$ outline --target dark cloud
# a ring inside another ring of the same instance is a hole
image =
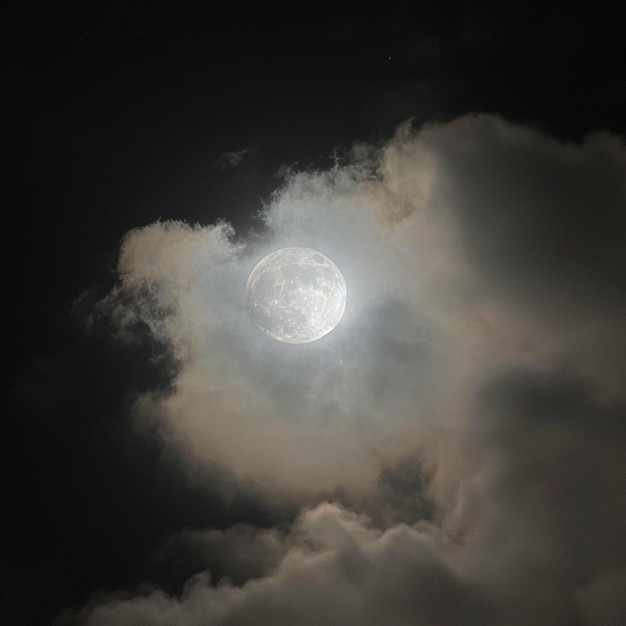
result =
[[[502,456],[502,471],[493,490],[518,519],[529,514],[533,516],[528,525],[537,524],[542,541],[562,555],[564,569],[573,583],[587,585],[605,572],[622,568],[626,562],[626,547],[621,539],[626,506],[619,494],[626,486],[625,478],[626,464],[622,452],[626,444],[625,405],[604,406],[596,401],[580,381],[561,379],[559,375],[542,372],[512,372],[493,382],[483,393],[481,421],[489,442],[495,442]]]
[[[472,413],[477,426],[463,439],[460,453],[447,438],[435,454],[422,453],[422,462],[410,457],[381,472],[377,489],[369,493],[369,503],[379,515],[384,501],[408,522],[381,526],[369,516],[326,502],[304,510],[292,527],[279,530],[236,526],[226,531],[182,531],[156,552],[156,560],[168,562],[172,573],[180,563],[193,563],[202,574],[188,578],[181,595],[171,596],[149,586],[135,593],[98,597],[79,613],[59,618],[58,624],[178,623],[183,624],[324,623],[455,624],[618,624],[623,611],[625,553],[622,539],[624,512],[624,407],[601,407],[574,381],[535,371],[518,369],[498,376],[483,388]],[[449,474],[460,458],[461,466],[453,481],[454,502],[448,507],[446,483],[438,474]],[[421,464],[430,455],[432,475],[425,477]]]
[[[81,611],[74,620],[68,615],[56,623],[121,624],[155,624],[173,622],[179,624],[311,624],[315,623],[410,624],[420,617],[424,623],[476,624],[490,622],[490,613],[483,604],[480,592],[453,571],[452,567],[436,555],[436,546],[443,541],[431,527],[398,526],[385,532],[369,527],[368,519],[331,504],[324,504],[302,513],[291,534],[284,539],[283,555],[272,576],[250,581],[239,589],[227,583],[211,587],[207,576],[196,576],[188,581],[179,601],[154,589],[134,597],[99,598],[99,606]],[[236,555],[238,548],[230,543],[236,536],[226,539]],[[239,536],[244,546],[250,538]]]
[[[482,512],[492,511],[483,532],[481,550],[491,558],[499,577],[499,591],[506,602],[523,604],[528,611],[525,623],[537,622],[602,624],[594,588],[605,587],[605,578],[613,579],[616,572],[623,572],[626,561],[623,539],[624,502],[620,495],[625,487],[623,405],[606,406],[594,399],[582,381],[563,377],[563,373],[531,370],[515,370],[498,376],[483,389],[475,412],[483,448],[492,455],[492,466],[485,486],[489,502],[483,503]],[[622,593],[613,582],[612,592],[604,596],[606,614],[614,616],[620,612]],[[543,596],[545,589],[550,589],[550,599]]]
[[[456,122],[435,138],[444,170],[442,177],[450,182],[442,203],[451,209],[461,222],[465,243],[482,276],[496,281],[500,288],[526,299],[534,297],[550,301],[580,302],[624,305],[620,287],[626,281],[624,251],[621,240],[626,224],[619,207],[623,206],[625,192],[623,182],[626,165],[624,145],[620,138],[601,133],[590,134],[579,144],[559,142],[530,129],[511,126],[488,117],[475,117]]]
[[[158,571],[162,571],[168,582],[177,581],[180,585],[197,572],[208,571],[215,582],[226,578],[236,585],[242,585],[251,579],[258,578],[274,570],[284,555],[286,548],[282,533],[275,529],[262,529],[242,524],[238,524],[224,531],[218,530],[194,530],[186,529],[174,535],[155,552],[154,561]]]
[[[220,155],[217,160],[217,164],[222,171],[229,168],[237,168],[248,159],[254,156],[256,150],[256,146],[251,146],[244,149],[226,152],[225,152]]]

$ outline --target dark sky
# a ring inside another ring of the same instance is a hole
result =
[[[282,11],[209,6],[202,12],[177,6],[170,10],[98,2],[52,3],[3,8],[2,126],[5,263],[5,390],[2,447],[2,539],[0,565],[2,624],[49,624],[62,610],[82,606],[97,591],[133,591],[146,580],[176,595],[190,576],[209,566],[215,581],[227,573],[238,585],[267,571],[257,562],[229,570],[229,549],[188,543],[179,557],[170,557],[182,532],[223,531],[241,523],[258,530],[290,527],[303,502],[275,497],[216,462],[196,469],[193,480],[156,432],[139,430],[131,417],[132,397],[151,389],[168,389],[177,366],[167,344],[139,320],[132,329],[139,339],[129,345],[115,336],[110,319],[87,325],[90,307],[113,288],[120,241],[129,230],[166,219],[209,225],[225,218],[243,239],[251,228],[263,229],[257,214],[280,184],[280,167],[330,168],[334,154],[360,142],[380,148],[409,117],[417,130],[427,122],[447,123],[467,113],[498,114],[511,123],[576,146],[589,132],[602,131],[619,138],[626,132],[626,85],[623,16],[596,4],[582,8],[547,3],[539,10],[523,4],[490,13],[470,5],[441,7],[440,3],[389,3],[357,12],[295,4]],[[530,211],[518,222],[521,253],[484,244],[484,231],[474,236],[475,219],[491,220],[490,207],[475,210],[470,197],[460,218],[478,269],[495,285],[512,281],[512,301],[546,300],[547,318],[558,326],[567,298],[552,306],[549,296],[561,287],[569,295],[576,276],[597,286],[580,296],[601,301],[579,315],[604,315],[619,328],[623,319],[623,258],[611,254],[624,240],[623,206],[597,207],[583,192],[565,213],[570,228],[561,228],[561,205],[548,203],[540,218]],[[426,479],[409,459],[380,474],[377,495],[366,503],[340,489],[329,499],[377,520],[389,508],[397,521],[433,520],[433,505],[419,495]],[[516,411],[554,415],[562,401],[575,407],[583,422],[597,410],[569,378],[565,382],[533,383],[532,375],[508,379],[477,394],[500,406],[520,396]],[[585,511],[601,509],[604,474],[594,482],[582,468],[575,509]],[[591,157],[579,167],[603,188],[620,185],[620,170]],[[619,432],[621,403],[603,407],[608,433]],[[461,158],[449,167],[458,180],[473,179],[472,165]],[[481,623],[482,608],[471,604],[465,616],[445,623]],[[506,440],[506,428],[497,435],[515,458],[524,442]],[[524,265],[523,254],[535,250],[539,269]],[[592,227],[580,222],[588,210],[597,214]],[[609,362],[594,356],[593,367],[603,373]],[[541,248],[547,240],[552,254],[544,259]],[[563,621],[549,623],[587,623],[581,617]],[[610,570],[626,572],[624,560]],[[245,150],[238,162],[227,155]],[[621,376],[619,367],[611,365],[611,376]],[[521,194],[523,203],[539,196]]]

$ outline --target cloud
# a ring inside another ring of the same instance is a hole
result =
[[[136,402],[138,419],[162,422],[185,457],[221,463],[245,478],[297,489],[308,486],[333,487],[333,483],[364,484],[375,479],[381,465],[373,460],[407,453],[409,443],[458,409],[450,405],[499,362],[567,359],[569,353],[585,352],[575,360],[590,373],[605,369],[591,343],[609,352],[621,374],[625,365],[616,346],[626,341],[621,325],[623,309],[615,288],[624,266],[617,237],[599,240],[624,197],[620,181],[625,168],[622,146],[615,138],[596,134],[580,146],[562,145],[531,130],[513,126],[498,118],[479,116],[426,127],[415,133],[405,126],[379,155],[365,150],[359,161],[324,172],[291,174],[264,212],[265,232],[242,242],[227,223],[205,226],[160,222],[128,233],[119,258],[120,284],[102,305],[127,336],[139,320],[169,348],[179,365],[170,393],[146,394]],[[320,342],[286,349],[259,334],[246,315],[243,285],[259,257],[288,244],[318,248],[337,263],[345,275],[349,291],[347,313],[340,327]],[[588,316],[594,301],[606,305],[601,316]],[[617,382],[602,380],[616,392]],[[596,257],[583,251],[600,249]]]
[[[458,241],[485,294],[501,308],[506,307],[532,327],[533,343],[549,348],[552,360],[558,354],[585,375],[592,376],[606,393],[623,395],[622,378],[626,372],[623,356],[625,343],[624,324],[626,303],[622,286],[626,283],[626,254],[621,243],[626,224],[623,210],[626,192],[623,182],[626,171],[626,152],[622,139],[601,132],[591,133],[578,144],[563,144],[534,130],[512,125],[492,116],[472,116],[459,119],[447,125],[427,128],[420,133],[418,143],[437,156],[437,197],[442,209],[449,213],[461,236]],[[406,142],[410,147],[414,141],[409,137]]]
[[[406,482],[395,490],[410,497],[421,489],[432,497],[435,509],[430,521],[417,511],[412,521],[383,527],[369,516],[326,501],[302,512],[289,531],[236,526],[226,531],[183,531],[158,550],[156,558],[174,563],[185,558],[195,559],[198,573],[188,579],[180,595],[172,596],[153,586],[130,593],[99,595],[78,613],[65,613],[56,624],[272,624],[276,623],[441,624],[605,624],[618,623],[622,614],[626,556],[622,539],[626,466],[623,455],[625,407],[602,411],[572,382],[552,379],[518,370],[491,382],[473,411],[483,419],[483,425],[461,445],[439,445],[428,481],[412,491]],[[415,462],[403,462],[385,471],[382,486],[411,478],[418,483],[420,472]],[[211,578],[214,571],[231,579]]]
[[[272,497],[291,499],[304,507],[295,524],[279,529],[183,530],[157,551],[155,561],[181,579],[196,570],[179,596],[152,587],[138,593],[97,597],[74,617],[80,623],[94,624],[334,624],[532,624],[617,623],[623,611],[626,547],[623,541],[626,442],[624,389],[626,332],[624,225],[626,151],[620,139],[596,132],[577,144],[562,144],[532,129],[516,126],[494,116],[469,116],[415,130],[407,123],[381,151],[361,144],[330,171],[291,172],[263,212],[264,229],[242,240],[226,222],[206,226],[164,221],[129,232],[121,246],[118,283],[93,314],[111,319],[121,339],[132,341],[141,322],[174,362],[170,387],[137,395],[133,408],[137,425],[153,427],[187,468],[217,467]],[[320,249],[341,268],[349,288],[346,315],[339,327],[317,343],[287,346],[262,335],[246,315],[244,286],[250,269],[268,252],[292,244]]]
[[[437,544],[446,542],[435,529],[427,525],[414,527],[398,526],[384,532],[368,527],[368,519],[331,504],[322,504],[314,509],[305,511],[297,521],[292,533],[284,539],[287,546],[284,555],[271,576],[250,581],[240,588],[227,584],[211,586],[206,574],[189,579],[180,599],[169,597],[157,590],[148,591],[143,597],[109,599],[92,610],[86,609],[77,617],[92,625],[119,624],[268,624],[287,623],[295,625],[320,623],[397,624],[414,623],[417,608],[424,623],[483,624],[487,615],[481,603],[481,597],[453,566],[437,555]]]
[[[255,151],[255,146],[251,146],[241,150],[235,151],[225,152],[220,155],[217,160],[217,163],[221,170],[224,170],[228,168],[235,168],[242,164],[242,163],[249,155]]]
[[[426,419],[438,356],[433,323],[416,309],[412,263],[393,231],[381,236],[380,219],[354,199],[360,183],[354,170],[293,177],[265,215],[271,236],[245,245],[235,240],[233,231],[226,223],[205,227],[174,223],[159,223],[131,232],[123,243],[119,261],[120,285],[100,306],[115,319],[122,337],[129,335],[140,320],[169,350],[179,365],[170,393],[145,394],[136,400],[137,420],[158,420],[187,458],[217,462],[245,479],[292,489],[335,487],[337,475],[350,484],[372,481],[378,472],[376,441],[399,439],[423,413]],[[248,318],[244,301],[246,276],[261,256],[284,245],[310,246],[326,253],[341,267],[350,288],[348,308],[341,327],[317,343],[286,348],[263,336]]]
[[[283,557],[286,549],[283,540],[283,534],[275,529],[259,529],[242,523],[225,530],[195,530],[185,529],[170,538],[155,554],[154,559],[160,570],[164,572],[169,580],[182,578],[182,583],[193,574],[210,568],[211,574],[214,580],[228,579],[236,584],[242,584],[251,579],[260,577],[274,568]]]

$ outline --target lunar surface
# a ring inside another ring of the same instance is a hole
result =
[[[276,340],[292,344],[307,343],[317,340],[331,332],[341,320],[345,312],[347,290],[344,278],[337,266],[328,257],[317,251],[309,248],[291,247],[277,250],[264,258],[254,267],[247,281],[246,290],[247,307],[252,320],[266,334]]]

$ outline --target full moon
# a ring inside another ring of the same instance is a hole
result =
[[[347,291],[344,277],[336,265],[322,253],[309,248],[290,247],[277,250],[262,259],[250,273],[246,287],[247,306],[251,319],[265,334],[278,341],[294,344],[307,343],[320,339],[332,331],[339,323],[344,315]]]

